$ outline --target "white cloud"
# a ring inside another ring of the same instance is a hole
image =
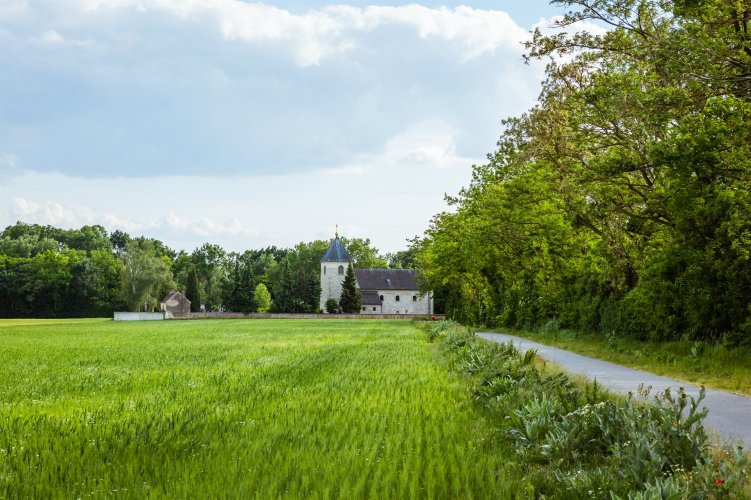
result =
[[[11,19],[19,17],[27,13],[29,9],[28,2],[23,0],[0,0],[0,20]]]
[[[321,169],[317,173],[329,176],[358,176],[362,177],[367,175],[387,172],[391,174],[404,173],[404,168],[413,169],[417,167],[427,166],[438,169],[470,165],[473,161],[457,154],[455,136],[461,132],[445,123],[435,121],[425,121],[414,126],[386,141],[382,151],[376,154],[359,155],[350,162],[341,166]]]
[[[33,217],[38,213],[40,208],[39,204],[27,199],[19,197],[14,197],[12,200],[14,205],[13,212],[17,215],[23,217]]]
[[[174,213],[175,212],[170,211],[164,219],[164,223],[169,227],[173,229],[180,230],[184,230],[188,227],[188,223],[183,219]]]
[[[142,222],[137,222],[106,212],[99,215],[92,208],[70,204],[64,204],[51,200],[41,203],[21,197],[13,197],[10,212],[17,220],[25,222],[51,225],[68,228],[77,228],[84,225],[99,224],[110,230],[119,229],[131,232],[154,232],[183,233],[203,237],[230,236],[237,236],[244,233],[244,228],[238,217],[232,217],[223,222],[206,217],[197,217],[191,220],[187,220],[171,211],[164,217],[152,217]]]
[[[43,224],[55,225],[69,227],[77,222],[77,218],[74,213],[55,201],[48,201],[43,205],[21,197],[15,197],[11,200],[13,206],[11,210],[12,214],[22,220],[33,220]]]
[[[116,227],[134,230],[143,229],[142,225],[121,218],[105,212],[102,216],[96,216],[94,211],[88,208],[75,205],[67,205],[51,200],[41,203],[22,197],[13,197],[10,212],[16,219],[26,222],[54,225],[64,227],[78,227],[88,224],[101,223],[107,227]]]
[[[421,234],[432,216],[445,209],[444,192],[454,193],[470,179],[470,165],[478,161],[458,155],[454,147],[459,129],[438,121],[426,121],[390,138],[377,154],[359,155],[343,165],[309,172],[285,175],[209,176],[167,176],[156,178],[89,179],[27,171],[14,179],[14,192],[34,192],[33,196],[16,197],[9,208],[5,202],[0,203],[0,217],[24,222],[76,227],[86,224],[100,224],[110,230],[122,229],[134,235],[145,235],[159,238],[172,248],[189,250],[206,241],[219,244],[229,250],[241,250],[271,245],[291,246],[301,241],[332,237],[335,223],[346,236],[368,237],[383,251],[404,249],[405,238]],[[198,204],[183,204],[184,199],[201,200]],[[78,206],[78,200],[86,198],[87,207]],[[57,201],[39,201],[55,195]]]
[[[527,38],[527,32],[516,24],[506,12],[475,9],[466,6],[433,8],[413,4],[399,7],[371,6],[364,9],[342,6],[330,7],[325,11],[342,20],[342,24],[362,30],[371,30],[388,25],[404,25],[415,29],[421,38],[437,37],[445,40],[458,42],[464,50],[466,58],[474,58],[486,52],[492,53],[499,48],[518,50],[520,42]]]
[[[206,237],[217,236],[237,236],[243,233],[243,227],[238,218],[232,217],[227,224],[215,221],[207,217],[203,217],[194,222],[190,229],[197,235]]]
[[[127,231],[137,231],[145,228],[142,224],[123,218],[122,218],[110,213],[104,213],[99,219],[99,223],[107,228],[114,229],[121,229]],[[97,219],[95,216],[93,219]]]
[[[200,20],[213,20],[224,39],[251,43],[262,42],[277,42],[289,46],[296,64],[303,66],[319,65],[325,58],[357,48],[357,35],[384,27],[402,26],[412,29],[423,39],[436,38],[456,44],[465,61],[500,49],[521,52],[520,43],[528,37],[526,30],[517,25],[506,12],[475,9],[466,6],[431,8],[415,4],[394,7],[382,6],[370,6],[363,8],[341,5],[331,6],[298,14],[263,3],[248,3],[237,0],[218,0],[210,2],[202,0],[157,0],[150,2],[131,0],[82,0],[78,3],[84,12],[93,13],[102,10],[130,9],[141,12],[156,11],[167,12],[181,19]]]
[[[51,29],[44,32],[33,40],[43,45],[54,46],[64,46],[84,49],[89,50],[100,50],[105,47],[101,44],[89,39],[79,40],[81,39],[70,39],[63,36],[56,29]]]
[[[63,37],[55,30],[49,30],[44,33],[40,36],[40,41],[47,43],[54,44],[61,44],[65,41]]]
[[[387,141],[383,155],[384,159],[390,163],[412,163],[429,164],[436,167],[442,167],[465,163],[470,160],[457,156],[455,136],[460,132],[452,129],[447,125],[439,122],[424,122],[415,126]]]

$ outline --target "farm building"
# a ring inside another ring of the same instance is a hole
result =
[[[191,301],[180,292],[176,291],[170,291],[161,302],[161,308],[165,313],[165,319],[178,318],[191,318]]]
[[[362,297],[361,313],[376,314],[433,314],[432,293],[421,294],[417,285],[416,271],[411,269],[355,269],[357,285]],[[320,307],[324,312],[326,301],[331,298],[339,301],[342,290],[342,284],[347,267],[351,261],[351,258],[337,234],[321,261],[321,290]]]

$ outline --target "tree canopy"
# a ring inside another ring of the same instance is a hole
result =
[[[551,323],[591,331],[623,333],[656,339],[681,338],[744,340],[751,338],[749,294],[751,287],[751,55],[751,8],[747,2],[712,0],[702,2],[615,0],[554,1],[572,9],[558,24],[568,31],[550,35],[537,31],[527,46],[528,57],[547,59],[548,65],[538,104],[520,117],[507,119],[497,149],[486,164],[474,167],[472,183],[449,201],[454,211],[436,214],[425,236],[415,244],[423,287],[441,292],[447,313],[463,321],[530,327]],[[609,29],[602,35],[572,31],[578,21],[594,22]]]
[[[110,316],[114,310],[157,309],[159,300],[171,289],[185,292],[195,313],[203,303],[210,310],[255,311],[318,312],[320,296],[320,262],[331,241],[319,240],[298,244],[291,248],[268,247],[229,253],[219,245],[206,243],[190,252],[173,250],[161,241],[116,230],[109,234],[102,226],[87,226],[71,230],[20,222],[0,232],[0,317],[63,317]],[[346,239],[348,250],[362,266],[385,266],[389,263],[367,239]]]

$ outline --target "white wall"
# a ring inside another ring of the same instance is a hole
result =
[[[418,291],[401,290],[399,291],[378,291],[379,296],[383,296],[382,309],[382,314],[432,314],[432,296],[428,293],[421,297]],[[363,312],[373,313],[371,305],[368,310]],[[380,306],[376,312],[381,313]],[[413,296],[417,297],[416,301],[413,300]],[[397,295],[400,300],[396,301]]]
[[[320,267],[321,285],[321,292],[320,307],[321,311],[325,313],[325,303],[329,298],[333,298],[338,302],[341,296],[342,289],[342,285],[349,262],[323,262]],[[343,274],[339,275],[338,270],[339,265],[343,267]],[[325,274],[324,267],[326,268]]]
[[[114,312],[114,321],[135,321],[158,320],[164,320],[166,313],[164,312]]]

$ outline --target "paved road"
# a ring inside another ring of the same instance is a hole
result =
[[[652,387],[652,392],[663,391],[669,387],[674,390],[682,386],[687,394],[696,397],[700,391],[699,387],[664,377],[576,354],[571,352],[544,345],[522,338],[504,334],[478,332],[478,336],[494,342],[503,343],[513,342],[516,347],[522,351],[536,349],[540,357],[560,365],[570,371],[596,380],[604,386],[615,392],[626,393],[631,392],[636,393],[640,384]],[[723,439],[735,442],[741,441],[746,449],[751,449],[751,397],[741,396],[717,390],[707,389],[702,405],[710,410],[704,422]]]

